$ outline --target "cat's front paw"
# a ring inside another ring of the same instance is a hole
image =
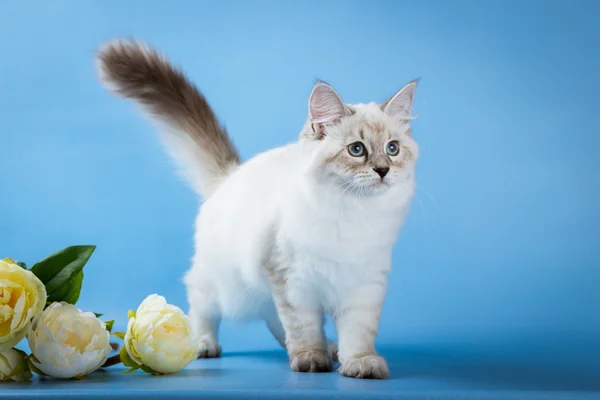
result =
[[[390,375],[386,361],[382,357],[375,355],[365,355],[365,356],[350,359],[344,363],[342,365],[339,369],[341,375],[352,378],[367,379],[385,379]]]
[[[305,350],[307,351],[298,352],[291,356],[290,361],[291,369],[296,372],[332,372],[332,366],[330,356],[326,352],[318,350]]]
[[[221,356],[221,347],[216,341],[208,340],[206,341],[201,341],[199,345],[198,358],[217,358]]]

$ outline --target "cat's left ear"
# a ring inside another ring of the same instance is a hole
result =
[[[347,110],[344,103],[341,98],[331,86],[323,82],[319,82],[314,86],[309,99],[309,117],[312,123],[319,124],[323,123],[326,124],[334,123],[346,114]]]
[[[326,127],[337,124],[343,117],[352,114],[335,90],[329,85],[323,82],[319,82],[314,86],[309,99],[309,118],[313,134],[316,139],[322,139],[326,134]]]
[[[388,115],[401,120],[407,119],[410,115],[412,107],[418,80],[415,80],[410,82],[401,89],[392,97],[381,105],[381,109]]]

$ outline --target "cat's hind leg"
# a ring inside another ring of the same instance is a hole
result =
[[[195,286],[187,285],[187,292],[190,309],[189,310],[189,319],[196,338],[199,342],[198,358],[213,358],[220,357],[221,353],[221,347],[218,342],[218,333],[221,317],[220,311],[216,299],[215,294],[210,290],[202,290]]]
[[[336,343],[331,340],[327,340],[328,351],[331,358],[333,362],[338,362],[338,347]]]

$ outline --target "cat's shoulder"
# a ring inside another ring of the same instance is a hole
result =
[[[277,147],[260,153],[254,156],[243,164],[249,167],[256,166],[269,166],[273,164],[281,167],[286,164],[294,164],[301,156],[301,149],[299,143],[291,143],[283,146]]]

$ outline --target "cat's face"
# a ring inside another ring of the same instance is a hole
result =
[[[321,180],[334,185],[340,190],[349,195],[370,196],[383,193],[393,187],[403,187],[414,180],[414,169],[418,156],[418,146],[410,135],[409,117],[416,82],[411,82],[388,101],[383,104],[374,103],[353,105],[344,104],[331,87],[322,83],[317,84],[313,92],[309,106],[310,125],[309,139],[320,141],[313,167]]]

